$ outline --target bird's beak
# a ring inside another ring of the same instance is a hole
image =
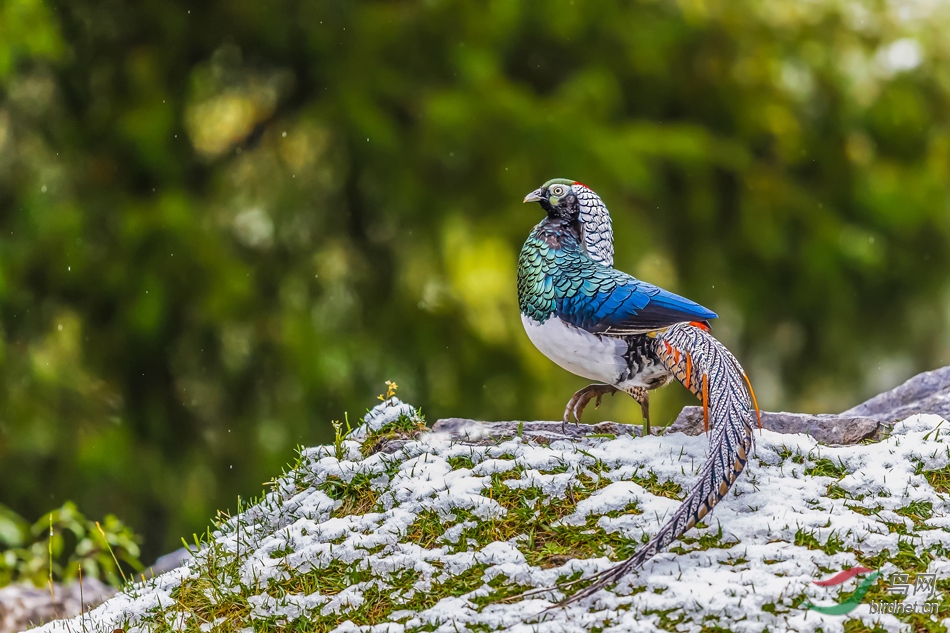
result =
[[[544,189],[540,188],[534,191],[533,191],[524,197],[523,203],[538,202],[543,199],[542,194]]]

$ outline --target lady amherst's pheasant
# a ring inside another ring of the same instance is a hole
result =
[[[525,330],[535,346],[558,365],[577,375],[599,382],[574,393],[564,413],[563,421],[578,420],[590,400],[619,390],[631,394],[643,407],[645,430],[649,433],[647,392],[676,379],[702,401],[707,431],[711,420],[713,428],[710,454],[697,483],[671,518],[641,550],[628,560],[586,579],[594,582],[561,604],[570,603],[592,594],[636,568],[701,520],[724,496],[744,468],[753,443],[753,429],[759,413],[747,376],[733,355],[711,335],[708,320],[718,316],[697,303],[613,269],[613,238],[609,213],[600,198],[584,184],[564,179],[553,179],[527,195],[523,202],[538,202],[548,216],[533,229],[520,253],[518,273],[519,305]]]

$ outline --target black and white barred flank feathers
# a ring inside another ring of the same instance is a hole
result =
[[[699,397],[713,429],[710,439],[710,455],[702,468],[697,482],[672,517],[645,546],[628,559],[611,568],[575,582],[594,580],[592,584],[561,602],[558,606],[564,606],[581,600],[616,582],[630,572],[638,568],[705,517],[727,493],[745,467],[753,444],[753,430],[758,418],[751,387],[741,366],[732,354],[706,330],[688,323],[680,323],[653,334],[656,354],[678,381]]]

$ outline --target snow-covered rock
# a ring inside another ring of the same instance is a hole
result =
[[[306,630],[387,633],[423,631],[703,631],[842,631],[850,619],[889,631],[910,630],[914,617],[950,625],[947,591],[950,586],[950,497],[950,424],[937,416],[918,415],[897,423],[881,442],[842,447],[824,447],[807,435],[784,435],[766,430],[757,432],[755,454],[744,474],[706,522],[610,590],[563,609],[546,610],[572,590],[543,592],[511,600],[513,595],[598,572],[631,553],[665,522],[693,481],[706,456],[706,437],[675,433],[650,437],[605,436],[558,440],[543,445],[522,434],[494,443],[462,443],[443,434],[409,435],[394,453],[368,451],[377,435],[418,423],[417,411],[393,399],[371,410],[364,425],[338,444],[305,449],[295,469],[274,482],[268,494],[220,527],[192,561],[166,574],[129,587],[83,618],[46,624],[43,632],[187,630]],[[882,576],[861,605],[845,616],[822,615],[801,604],[833,605],[855,589],[862,576],[830,589],[812,583],[857,564],[882,571]],[[937,596],[887,594],[885,581],[893,572],[937,574]],[[870,601],[943,602],[938,616],[872,614]]]

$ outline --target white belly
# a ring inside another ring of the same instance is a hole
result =
[[[540,323],[522,314],[522,321],[529,339],[542,353],[561,367],[574,374],[588,379],[619,386],[621,379],[627,371],[627,363],[623,356],[628,347],[624,340],[607,336],[594,334],[566,323],[552,314],[544,323]]]

